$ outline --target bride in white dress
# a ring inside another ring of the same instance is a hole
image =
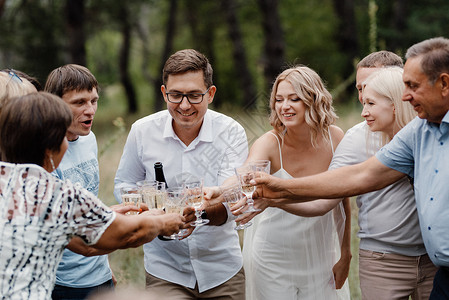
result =
[[[350,219],[344,220],[345,213],[350,216],[349,200],[345,199],[335,207],[335,202],[321,199],[307,203],[286,204],[267,208],[268,202],[256,200],[255,206],[265,210],[252,220],[253,225],[245,229],[243,252],[246,277],[246,299],[262,300],[285,299],[349,299],[347,279],[351,257],[350,248]],[[274,83],[270,99],[271,116],[270,121],[274,129],[261,136],[252,146],[247,162],[262,159],[271,160],[271,173],[282,178],[301,177],[326,171],[331,161],[334,150],[344,135],[341,129],[333,125],[336,118],[332,104],[332,98],[317,73],[306,66],[298,66],[286,70],[279,75]],[[239,220],[247,221],[257,213],[240,215]]]

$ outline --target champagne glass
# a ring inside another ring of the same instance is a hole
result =
[[[186,190],[186,194],[187,200],[186,200],[195,210],[196,221],[191,223],[192,226],[201,226],[209,223],[209,219],[201,219],[201,208],[203,200],[203,179],[198,179],[190,178],[189,180],[184,182],[184,186]]]
[[[140,193],[139,189],[136,187],[124,187],[120,189],[120,190],[122,201],[122,205],[126,206],[127,205],[134,205],[140,208],[140,205],[142,201],[142,196]],[[125,214],[127,215],[135,215],[139,213],[138,211],[130,211]]]
[[[226,202],[230,208],[231,208],[242,199],[243,194],[241,188],[239,184],[236,184],[231,186],[226,188],[226,189],[223,193],[223,197]],[[237,224],[237,226],[233,228],[236,230],[241,230],[246,228],[252,225],[252,222],[248,222],[244,224]]]
[[[166,196],[165,189],[165,183],[153,180],[143,180],[136,183],[142,196],[142,201],[147,205],[149,209],[163,209],[164,201]]]
[[[166,191],[166,196],[164,204],[166,213],[178,213],[182,215],[184,209],[186,205],[186,200],[185,195],[186,197],[185,189],[181,187],[175,187],[173,188],[168,188]],[[167,239],[172,239],[172,240],[181,238],[183,234],[182,230],[175,234],[168,236],[162,236]]]
[[[271,164],[272,163],[268,160],[256,160],[248,163],[248,165],[252,168],[255,173],[256,171],[256,175],[257,177],[257,172],[263,172],[269,174],[270,174]]]
[[[247,202],[248,208],[243,213],[256,212],[261,210],[254,207],[254,201],[252,197],[253,194],[257,186],[253,186],[250,182],[251,180],[255,178],[255,173],[253,169],[253,168],[248,165],[239,168],[235,168],[235,172],[239,181],[242,191],[245,195],[247,198]]]

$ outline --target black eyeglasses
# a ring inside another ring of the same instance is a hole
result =
[[[202,102],[204,97],[204,95],[208,93],[211,87],[210,87],[203,93],[186,93],[188,94],[173,92],[166,92],[167,100],[171,103],[178,104],[182,102],[184,98],[185,97],[186,97],[189,103],[192,104],[198,104]]]

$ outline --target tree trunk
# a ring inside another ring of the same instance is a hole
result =
[[[214,67],[215,55],[214,47],[215,33],[214,29],[217,27],[217,14],[222,12],[221,10],[215,1],[204,0],[200,1],[196,0],[197,1],[189,1],[186,7],[186,17],[191,30],[195,48],[206,56],[213,67]],[[217,95],[221,92],[215,94],[214,101],[213,100],[214,106],[218,108],[222,106],[222,98]],[[218,72],[214,72],[213,81],[217,83]]]
[[[178,6],[178,0],[170,0],[169,16],[167,22],[167,27],[166,25],[167,30],[165,36],[165,45],[162,54],[161,60],[161,64],[159,68],[159,72],[160,74],[155,81],[154,90],[154,101],[155,99],[154,106],[156,112],[162,110],[164,101],[160,91],[160,88],[163,83],[162,78],[162,71],[166,61],[170,56],[173,49],[173,39],[175,34],[176,24],[176,14]]]
[[[7,0],[0,0],[0,18],[3,14],[5,5],[6,1]]]
[[[233,48],[234,65],[238,76],[237,80],[239,81],[244,97],[244,104],[246,108],[254,108],[256,105],[256,91],[250,71],[248,67],[244,46],[235,10],[235,5],[234,0],[222,0],[221,4],[226,16],[226,18],[229,28],[229,35]]]
[[[345,78],[351,75],[353,71],[353,66],[351,60],[359,54],[358,48],[357,35],[356,24],[354,10],[354,0],[333,0],[334,7],[340,22],[336,36],[338,45],[341,52],[346,54],[348,60],[343,74]]]
[[[406,4],[406,0],[395,0],[393,3],[393,15],[391,27],[395,29],[396,33],[395,38],[391,39],[390,42],[391,50],[396,51],[402,48],[403,45],[407,43],[402,33],[406,30],[406,18],[408,14],[408,8]]]
[[[285,44],[281,22],[278,11],[278,0],[257,0],[262,13],[263,25],[263,29],[265,37],[265,44],[264,75],[267,89],[270,89],[273,81],[281,71],[285,61]]]
[[[120,20],[121,30],[123,38],[123,42],[119,54],[119,66],[120,80],[125,90],[126,95],[128,104],[128,112],[133,113],[137,112],[137,103],[136,94],[130,78],[128,70],[129,66],[129,62],[131,42],[131,26],[129,18],[129,13],[126,6],[126,3],[122,3],[120,9]]]
[[[67,34],[69,41],[69,45],[70,63],[75,63],[81,65],[86,66],[86,47],[85,49],[86,38],[84,30],[85,16],[85,0],[67,0],[65,8],[65,16],[67,30]]]

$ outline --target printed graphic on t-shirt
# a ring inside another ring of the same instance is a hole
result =
[[[70,180],[75,183],[78,182],[89,191],[97,195],[99,188],[99,182],[98,161],[95,159],[91,159],[91,160],[83,162],[71,168],[62,171],[63,178],[66,178]]]

